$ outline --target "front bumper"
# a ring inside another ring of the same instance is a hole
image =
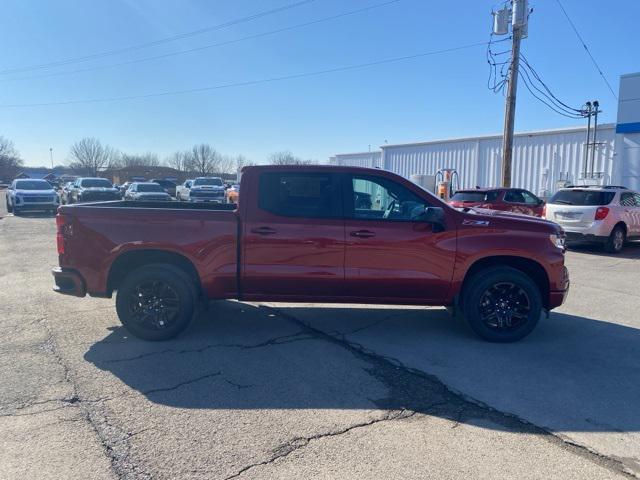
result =
[[[570,282],[568,269],[563,265],[563,278],[560,284],[565,288],[558,290],[553,290],[549,292],[549,301],[548,310],[551,310],[560,306],[563,304],[567,297],[570,289]]]
[[[193,203],[223,203],[224,201],[224,197],[191,197],[190,196],[189,201]]]
[[[68,295],[80,297],[86,296],[86,285],[84,280],[80,274],[73,270],[64,269],[60,267],[56,267],[51,270],[54,277],[55,285],[53,289],[55,292]]]

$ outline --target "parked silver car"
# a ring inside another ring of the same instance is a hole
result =
[[[546,219],[556,222],[563,227],[567,235],[567,242],[595,242],[603,244],[606,250],[613,253],[617,253],[621,251],[627,239],[640,238],[640,193],[632,191],[620,186],[591,186],[587,187],[575,187],[562,189],[555,193],[547,203],[544,215]]]
[[[52,186],[46,180],[24,179],[16,179],[10,185],[6,193],[6,198],[7,212],[17,214],[24,211],[46,211],[55,213],[60,203],[58,194]]]
[[[172,197],[158,184],[153,182],[135,182],[130,185],[125,194],[125,200],[138,201],[171,201]]]

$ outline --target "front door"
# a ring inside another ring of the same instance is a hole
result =
[[[344,220],[342,216],[342,196],[337,174],[331,172],[303,171],[288,171],[284,169],[260,173],[258,178],[251,187],[257,194],[257,208],[248,209],[247,220],[244,224],[242,259],[243,266],[242,279],[243,298],[252,299],[268,298],[279,299],[306,297],[311,299],[329,298],[343,295],[344,285]]]
[[[372,175],[346,175],[344,180],[346,229],[345,276],[347,295],[371,301],[406,303],[436,302],[446,297],[452,276],[455,253],[455,231],[434,231],[434,225],[421,221],[421,215],[430,202],[418,192],[414,191],[408,186],[389,180],[385,177]],[[432,205],[439,205],[435,199],[431,199]]]

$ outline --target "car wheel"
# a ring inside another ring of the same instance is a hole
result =
[[[508,343],[517,341],[527,336],[536,326],[540,318],[542,307],[542,303],[540,291],[532,279],[520,271],[509,267],[496,267],[481,271],[465,282],[464,289],[462,293],[462,306],[464,315],[472,330],[483,339],[491,342]]]
[[[8,214],[9,213],[13,213],[13,208],[8,199],[7,197],[6,202],[6,206]]]
[[[610,253],[617,253],[621,252],[624,246],[626,239],[626,234],[624,229],[618,224],[612,231],[604,246],[606,251]]]
[[[197,293],[194,283],[188,275],[181,270],[170,265],[158,264],[141,267],[135,270],[126,277],[118,289],[116,301],[116,310],[122,323],[130,333],[139,338],[151,341],[161,341],[171,339],[185,330],[189,325],[194,315]]]

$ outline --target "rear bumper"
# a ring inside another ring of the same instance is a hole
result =
[[[51,270],[54,277],[55,285],[53,289],[57,293],[80,297],[86,296],[86,285],[84,280],[80,274],[73,270],[62,269],[61,267],[56,267]]]
[[[591,233],[574,232],[570,231],[565,231],[566,235],[566,243],[604,243],[608,238],[608,236],[599,235]]]

